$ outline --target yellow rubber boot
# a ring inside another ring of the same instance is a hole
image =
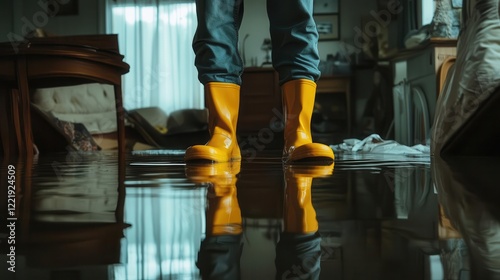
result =
[[[334,159],[334,154],[332,149],[326,145],[312,142],[311,129],[310,127],[313,110],[316,91],[316,83],[310,80],[304,79],[297,79],[285,83],[282,87],[283,106],[285,119],[285,128],[284,132],[285,144],[283,158],[286,163],[301,162],[323,162],[330,164]]]
[[[205,85],[205,91],[206,103],[209,113],[209,130],[211,138],[205,145],[197,145],[187,148],[185,155],[185,161],[200,161],[227,162],[233,160],[241,160],[241,155],[236,136],[236,128],[239,110],[240,90],[240,86],[236,84],[217,82],[210,82]]]
[[[316,213],[312,203],[311,189],[313,178],[321,176],[327,176],[333,174],[333,164],[326,166],[309,166],[296,168],[292,166],[285,167],[285,184],[284,221],[284,231],[290,233],[298,233],[302,234],[315,233],[318,229],[318,223],[316,217]]]
[[[196,183],[209,183],[207,195],[207,202],[208,206],[206,212],[206,232],[207,236],[225,235],[236,235],[242,233],[242,223],[241,212],[237,198],[236,184],[237,180],[237,175],[240,171],[240,162],[230,162],[226,163],[221,163],[198,165],[187,164],[186,169],[186,177],[190,180]]]

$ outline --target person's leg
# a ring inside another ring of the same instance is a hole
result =
[[[241,85],[241,76],[243,69],[242,61],[239,55],[237,46],[238,42],[238,31],[241,24],[243,13],[243,0],[196,0],[196,6],[198,25],[193,41],[193,48],[195,55],[195,65],[198,71],[198,77],[201,83],[205,85],[210,82],[220,82],[231,83]]]
[[[186,151],[184,158],[186,162],[193,161],[227,162],[233,160],[241,160],[241,153],[237,141],[236,130],[239,110],[240,90],[240,86],[232,83],[218,82],[210,82],[205,85],[205,99],[209,114],[208,119],[208,127],[210,134],[210,140],[204,145],[196,145],[189,147]]]
[[[267,10],[270,23],[270,33],[272,41],[272,62],[274,67],[279,74],[280,85],[292,80],[301,79],[306,79],[316,81],[319,79],[320,73],[318,66],[320,60],[317,47],[318,41],[318,34],[312,14],[313,10],[313,0],[267,0]]]
[[[320,75],[318,68],[319,56],[317,47],[318,39],[318,34],[312,14],[313,6],[313,0],[268,0],[267,5],[273,50],[273,65],[279,74],[280,85],[282,90],[283,106],[285,117],[285,144],[283,156],[285,162],[313,161],[333,161],[334,155],[332,149],[325,145],[317,143],[312,143],[312,139],[310,126],[316,91],[316,81]]]
[[[240,160],[241,156],[236,137],[236,127],[239,110],[241,75],[243,69],[242,62],[237,49],[238,34],[243,12],[243,0],[196,0],[198,25],[193,41],[193,49],[195,53],[195,62],[199,75],[199,80],[204,86],[206,105],[209,112],[209,128],[211,137],[207,145],[197,145],[187,148],[185,157],[185,161],[204,160],[216,162],[226,162],[232,160]]]

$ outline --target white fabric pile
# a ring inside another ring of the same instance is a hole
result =
[[[362,140],[356,139],[345,139],[341,144],[329,146],[336,152],[345,152],[369,154],[393,155],[397,155],[413,157],[430,157],[430,147],[427,145],[416,145],[411,147],[400,144],[393,140],[384,140],[377,134],[373,134]]]

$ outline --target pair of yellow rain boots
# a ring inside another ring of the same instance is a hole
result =
[[[203,161],[220,162],[237,161],[241,160],[241,153],[237,142],[236,129],[238,119],[240,96],[240,86],[235,84],[218,82],[210,82],[205,85],[206,104],[209,111],[209,131],[212,138],[204,145],[197,145],[187,148],[185,156],[185,161]],[[284,163],[310,162],[316,162],[320,161],[333,162],[334,156],[332,149],[326,145],[312,142],[311,130],[310,126],[314,105],[316,89],[316,83],[306,79],[297,79],[285,83],[282,87],[282,95],[285,124],[284,134],[285,140],[283,155]]]

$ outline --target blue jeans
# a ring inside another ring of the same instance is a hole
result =
[[[193,41],[193,47],[195,54],[195,65],[198,70],[200,82],[204,84],[211,82],[226,82],[241,85],[241,76],[244,66],[239,54],[237,46],[238,42],[238,31],[240,27],[243,14],[243,0],[196,0],[198,25]],[[267,11],[270,23],[270,32],[272,43],[272,61],[274,69],[279,73],[280,85],[288,81],[298,79],[307,79],[315,81],[321,76],[318,69],[319,57],[317,47],[318,35],[315,23],[312,16],[313,0],[267,0]]]

